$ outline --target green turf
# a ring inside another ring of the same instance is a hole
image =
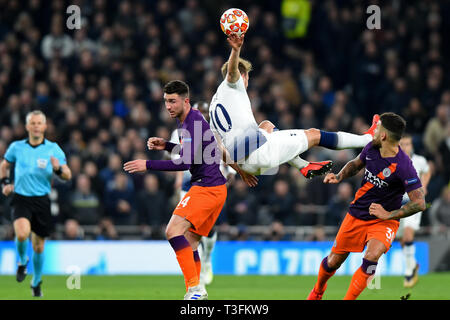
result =
[[[44,299],[72,300],[79,299],[120,299],[179,300],[183,298],[184,292],[184,284],[182,276],[81,276],[81,288],[69,290],[66,285],[67,276],[43,276],[43,285]],[[316,276],[232,276],[216,275],[212,284],[207,287],[210,300],[258,300],[262,299],[301,300],[305,299],[316,280]],[[379,282],[381,289],[367,289],[361,294],[360,299],[378,299],[399,300],[401,296],[411,293],[410,299],[431,299],[435,300],[450,299],[450,273],[434,273],[427,275],[420,276],[418,284],[412,289],[405,289],[402,285],[402,277],[385,276],[381,277]],[[31,290],[29,286],[31,276],[27,277],[23,283],[17,283],[14,276],[0,276],[0,299],[31,299]],[[335,276],[329,280],[328,287],[323,299],[342,299],[348,287],[351,276]]]

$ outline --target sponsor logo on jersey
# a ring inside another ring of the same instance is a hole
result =
[[[375,186],[379,188],[387,187],[390,185],[385,181],[384,181],[375,175],[373,174],[366,168],[365,171],[364,179],[366,180]],[[387,169],[389,170],[389,175],[391,174],[391,170],[387,168],[383,170],[383,171]],[[386,175],[383,176],[387,177]]]

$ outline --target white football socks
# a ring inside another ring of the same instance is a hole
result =
[[[373,138],[371,134],[358,135],[340,131],[336,133],[338,137],[337,146],[335,148],[340,149],[363,148],[370,142],[374,139]]]
[[[290,161],[288,163],[292,166],[300,170],[301,169],[309,165],[309,162],[303,159],[299,156],[296,157]]]
[[[404,245],[402,250],[404,258],[405,258],[405,276],[410,276],[412,275],[417,263],[415,257],[415,253],[416,249],[414,243],[411,244],[405,245]]]

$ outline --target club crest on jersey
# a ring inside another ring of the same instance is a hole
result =
[[[384,177],[386,178],[390,176],[392,174],[391,169],[387,168],[385,168],[382,172]]]

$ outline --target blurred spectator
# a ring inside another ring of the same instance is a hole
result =
[[[82,228],[79,224],[77,220],[73,219],[67,219],[64,224],[64,240],[83,240],[84,238],[84,232]]]
[[[252,225],[256,223],[256,217],[257,199],[255,194],[249,192],[247,185],[241,179],[236,180],[234,185],[228,193],[227,200],[227,209],[228,222],[232,225]]]
[[[425,130],[426,125],[428,120],[428,115],[426,111],[421,104],[420,100],[417,98],[412,98],[409,103],[408,107],[406,109],[403,114],[404,118],[407,123],[406,131],[412,135],[413,139],[414,148],[419,151],[423,150],[423,145],[422,136]]]
[[[113,222],[110,217],[106,216],[105,217],[101,219],[99,225],[98,224],[98,229],[96,233],[96,239],[99,240],[116,240],[120,237],[115,227]]]
[[[394,79],[393,90],[388,93],[384,100],[383,106],[385,111],[389,111],[397,113],[402,114],[404,110],[408,107],[410,99],[410,93],[408,92],[407,83],[404,78],[398,77],[400,78]]]
[[[379,46],[372,39],[363,43],[363,51],[360,58],[355,63],[353,82],[354,93],[357,104],[364,107],[362,113],[365,118],[368,118],[375,113],[376,107],[374,104],[376,98],[374,89],[382,78],[382,61],[379,50]]]
[[[103,199],[104,191],[105,186],[104,186],[103,182],[100,177],[99,174],[97,165],[92,161],[86,161],[84,164],[83,171],[88,177],[90,180],[91,188],[95,194],[96,194],[102,199]]]
[[[450,118],[450,106],[441,104],[436,108],[436,114],[427,124],[423,138],[424,144],[428,152],[436,157],[439,146],[446,136],[446,127],[449,122]]]
[[[419,96],[422,91],[423,85],[423,80],[419,64],[416,62],[412,62],[408,64],[407,71],[407,86],[410,90],[411,94],[416,97]]]
[[[132,160],[132,147],[133,147],[130,140],[126,137],[120,137],[117,144],[117,150],[121,158],[124,163],[129,161]]]
[[[269,227],[267,230],[267,234],[265,236],[265,240],[273,241],[288,240],[285,233],[284,229],[284,225],[279,221],[274,221]]]
[[[67,217],[76,221],[82,225],[93,225],[99,223],[103,210],[101,200],[96,193],[92,191],[91,186],[91,182],[88,176],[84,174],[80,174],[76,179],[76,189],[71,193],[70,200],[70,210]]]
[[[80,174],[81,174],[82,168],[82,160],[80,156],[81,155],[75,154],[73,155],[71,155],[68,160],[68,164],[71,169],[72,173],[72,181],[76,181],[76,177]]]
[[[350,183],[346,182],[343,182],[339,184],[337,191],[337,195],[333,196],[328,205],[325,218],[325,225],[330,226],[339,226],[344,217],[348,211],[349,205],[353,198],[353,189]]]
[[[434,66],[428,71],[428,75],[426,79],[426,86],[422,93],[421,97],[422,103],[427,110],[434,110],[440,101],[441,97],[443,84],[442,81],[443,77],[442,73],[442,69],[438,66]]]
[[[89,176],[92,191],[105,203],[115,191],[122,195],[120,205],[112,204],[115,213],[127,223],[140,223],[134,213],[117,213],[118,207],[126,212],[136,204],[126,195],[129,190],[144,190],[143,174],[128,177],[126,187],[120,191],[115,189],[124,161],[138,157],[160,160],[164,153],[146,151],[146,140],[153,135],[167,140],[177,123],[168,116],[164,106],[162,88],[169,79],[181,79],[189,82],[192,101],[209,101],[222,80],[219,69],[229,55],[229,48],[219,28],[211,19],[226,10],[222,3],[195,0],[177,1],[160,0],[146,1],[119,0],[113,4],[107,1],[82,2],[82,26],[80,30],[65,29],[64,1],[6,1],[0,12],[0,106],[0,153],[12,140],[25,138],[24,117],[33,108],[42,109],[48,116],[47,138],[62,144],[75,180],[70,184],[54,184],[62,212],[76,188],[76,178],[81,175]],[[435,172],[426,201],[434,201],[449,178],[448,135],[445,130],[450,106],[449,69],[448,3],[444,1],[406,2],[378,1],[384,16],[380,32],[360,27],[364,17],[364,2],[314,1],[302,39],[285,38],[280,1],[256,1],[247,7],[251,24],[242,55],[253,63],[248,91],[257,121],[269,119],[279,128],[316,128],[364,133],[374,114],[392,110],[401,113],[407,121],[407,131],[413,134],[415,150],[426,153]],[[244,239],[250,235],[244,225],[263,224],[280,231],[273,217],[285,215],[283,207],[294,196],[293,210],[282,223],[322,227],[325,208],[337,191],[336,186],[324,186],[320,178],[307,181],[281,167],[277,176],[260,177],[260,186],[250,190],[238,180],[229,188],[228,211],[220,224],[236,231],[235,238]],[[337,169],[360,151],[326,152],[320,147],[305,154],[312,162],[333,158]],[[153,173],[158,177],[159,191],[166,198],[172,197],[174,175],[170,173]],[[118,235],[111,216],[100,220],[98,238],[115,239]],[[287,180],[288,188],[277,186],[284,191],[277,195],[273,191],[277,180]],[[66,228],[73,239],[79,234],[71,221]],[[361,176],[347,181],[358,186]],[[169,212],[177,203],[168,202],[165,206]],[[3,207],[8,205],[0,198]]]
[[[272,191],[269,197],[268,202],[273,217],[272,219],[282,224],[292,224],[292,215],[294,203],[294,198],[290,191],[290,187],[287,181],[279,179],[275,183]]]
[[[119,172],[114,175],[114,180],[107,185],[105,192],[105,209],[106,207],[105,215],[111,218],[115,225],[125,225],[136,224],[135,213],[135,207],[134,190],[133,186],[130,182],[128,177],[124,172]]]
[[[117,154],[113,153],[115,154],[110,154],[109,158],[108,159],[108,166],[104,168],[100,171],[100,176],[103,181],[105,186],[108,186],[112,180],[113,180],[115,175],[122,170],[122,161],[121,157]]]
[[[312,105],[307,103],[302,105],[300,111],[300,115],[298,123],[298,128],[305,129],[313,128],[317,128],[318,126],[318,122],[317,118],[315,114],[315,111]]]
[[[346,105],[340,102],[336,102],[331,108],[330,113],[330,117],[334,117],[338,122],[338,124],[337,125],[340,131],[346,131],[350,130],[351,121],[351,117],[346,111]]]
[[[319,76],[319,73],[315,67],[313,59],[313,56],[311,52],[306,52],[304,56],[304,64],[303,69],[299,77],[300,81],[300,87],[304,95],[309,99],[315,86],[317,80]]]
[[[41,48],[42,54],[45,58],[49,60],[55,58],[69,58],[73,54],[74,50],[74,44],[72,38],[66,34],[63,33],[63,26],[65,21],[61,15],[54,15],[51,22],[51,33],[43,37]]]
[[[450,183],[450,122],[446,125],[445,132],[445,137],[440,144],[438,150],[437,157],[437,161],[439,165],[440,169],[444,176],[445,181],[449,183]]]
[[[123,94],[124,99],[122,100],[117,100],[114,105],[114,114],[122,118],[126,117],[129,113],[130,111],[136,103],[136,100],[138,96],[138,91],[135,85],[130,83],[126,85],[124,89]]]
[[[450,186],[448,186],[443,189],[440,197],[433,202],[431,208],[429,212],[431,218],[433,229],[433,234],[436,234],[448,232],[450,229]]]
[[[314,231],[310,236],[306,238],[306,241],[325,241],[326,239],[326,235],[325,230],[323,226],[319,224],[320,225],[318,225],[314,227]]]
[[[87,34],[87,29],[85,28],[81,28],[75,32],[73,44],[74,49],[76,54],[80,54],[83,50],[88,50],[94,53],[98,50],[98,46],[96,42],[90,39],[89,38]]]
[[[333,89],[331,79],[328,77],[324,76],[319,79],[318,87],[319,93],[322,97],[322,102],[326,107],[326,111],[330,111],[332,105],[333,105],[335,98],[335,94]]]
[[[427,187],[427,191],[426,198],[427,203],[432,203],[436,198],[440,197],[442,189],[449,183],[449,180],[446,180],[443,174],[440,174],[439,172],[438,166],[435,161],[428,161],[429,166],[430,168],[431,176],[430,181]]]
[[[83,151],[83,160],[86,162],[93,162],[96,166],[98,171],[101,169],[105,168],[108,161],[106,153],[107,152],[103,147],[98,139],[91,139],[88,144],[86,148]]]

